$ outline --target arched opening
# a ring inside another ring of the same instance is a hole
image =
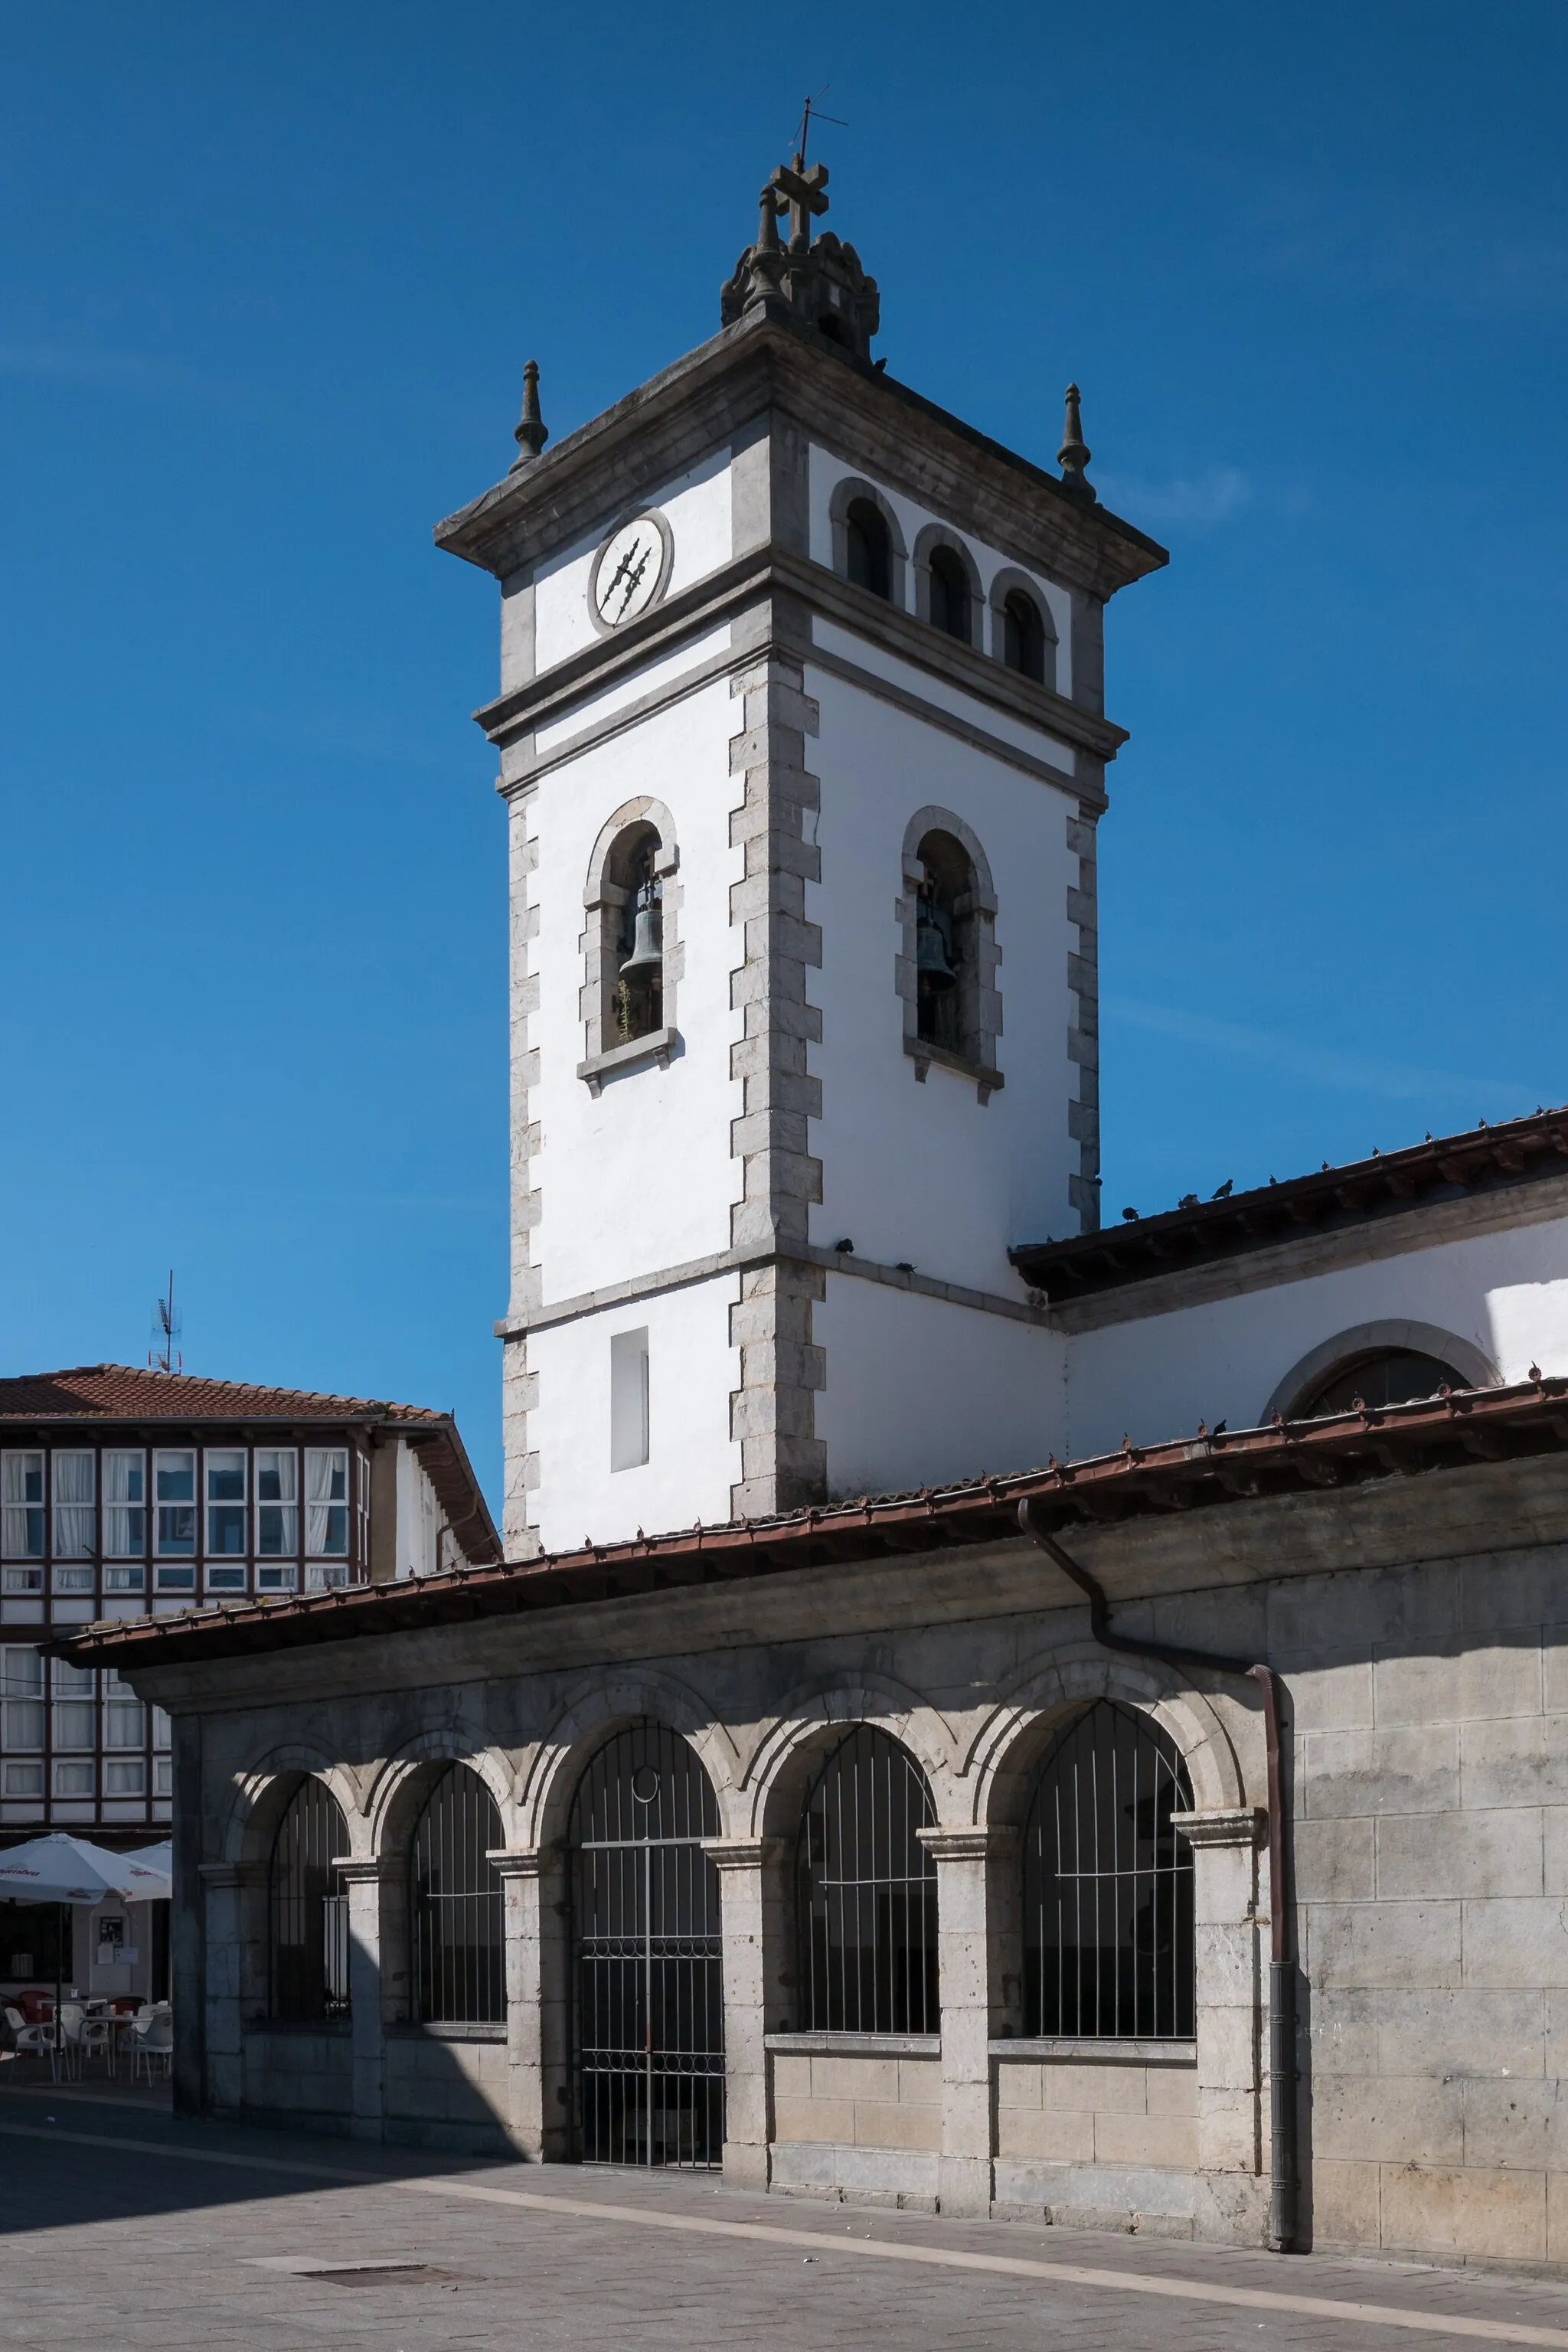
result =
[[[869,499],[858,498],[849,502],[845,517],[846,563],[848,581],[885,601],[892,601],[892,548],[888,524],[879,509]]]
[[[646,1719],[614,1735],[588,1762],[574,1794],[568,1826],[572,1937],[572,2115],[576,2154],[582,2161],[716,2168],[721,2164],[724,2124],[724,2051],[719,1874],[701,1842],[719,1833],[718,1808],[706,1772],[684,1738]]]
[[[500,2022],[505,2017],[504,1905],[502,1879],[489,1853],[504,1843],[500,1815],[494,1798],[473,1769],[453,1762],[435,1780],[416,1823],[410,1844],[410,1938],[414,2016],[424,2022]]]
[[[348,1902],[342,1875],[333,1864],[346,1855],[349,1841],[344,1815],[322,1780],[307,1776],[285,1808],[273,1842],[268,1868],[268,2014],[278,2021],[311,2023],[348,2016],[350,2010]]]
[[[916,1025],[918,1037],[956,1054],[981,1060],[974,1032],[973,1000],[979,982],[974,870],[963,845],[950,833],[933,830],[921,837],[916,853],[925,877],[916,894]]]
[[[1173,1740],[1145,1714],[1099,1699],[1057,1736],[1043,1759],[1026,1821],[1023,1874],[1026,2034],[1076,2039],[1191,2039],[1195,2032],[1193,1864],[1190,1849],[1173,1826],[1173,1815],[1193,1810],[1189,1777]]]
[[[601,1029],[606,1049],[653,1034],[664,1024],[663,883],[657,867],[661,839],[652,825],[639,824],[627,827],[613,844],[605,866],[605,895],[618,900],[618,920],[604,926],[607,953],[604,958]]]
[[[1412,1349],[1393,1349],[1365,1352],[1341,1364],[1315,1386],[1293,1411],[1293,1417],[1310,1418],[1348,1412],[1362,1404],[1376,1408],[1434,1396],[1441,1385],[1464,1390],[1472,1384],[1463,1372],[1437,1357]]]
[[[1016,588],[1006,594],[1002,607],[1003,662],[1005,667],[1038,683],[1046,684],[1046,631],[1038,606],[1026,592]]]
[[[968,645],[972,639],[970,581],[963,559],[953,548],[940,543],[931,549],[929,566],[930,584],[930,618],[933,627]]]
[[[796,1844],[796,1885],[801,2028],[805,2031],[935,2033],[940,2028],[935,1863],[916,1832],[936,1822],[925,1774],[906,1749],[881,1729],[861,1724],[833,1748],[807,1790]]]

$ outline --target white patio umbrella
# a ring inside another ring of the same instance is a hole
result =
[[[85,1840],[56,1832],[0,1852],[0,1897],[26,1902],[58,1904],[64,1915],[74,1903],[96,1904],[111,1893],[126,1900],[168,1899],[172,1889],[168,1876],[148,1867],[132,1854],[117,1854]],[[66,1920],[63,1915],[57,1957],[54,2032],[59,2033]]]
[[[131,1850],[118,1860],[133,1862],[163,1881],[161,1887],[144,1887],[134,1899],[172,1899],[172,1840],[166,1839],[159,1843]]]

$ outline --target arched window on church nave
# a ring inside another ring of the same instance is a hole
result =
[[[1091,2039],[1191,2039],[1195,2032],[1194,1885],[1192,1853],[1173,1824],[1173,1816],[1193,1809],[1190,1782],[1179,1752],[1164,1730],[1140,1711],[1097,1700],[1056,1737],[1042,1760],[1026,1818],[1023,1859],[1025,2033],[1033,2036]]]
[[[453,1762],[437,1778],[416,1822],[409,1851],[411,1969],[415,2016],[421,2022],[500,2022],[505,2018],[503,1889],[500,1874],[489,1855],[504,1843],[499,1809],[481,1779],[468,1767]]]
[[[1311,1418],[1349,1412],[1363,1404],[1376,1408],[1431,1397],[1443,1386],[1463,1390],[1473,1384],[1460,1370],[1435,1356],[1411,1349],[1390,1349],[1365,1352],[1336,1366],[1329,1375],[1321,1379],[1292,1409],[1290,1418]]]
[[[348,1901],[342,1874],[333,1865],[347,1855],[349,1840],[344,1815],[324,1783],[311,1776],[303,1780],[284,1811],[273,1843],[268,1869],[268,2012],[279,2021],[316,2022],[350,2014]]]
[[[885,601],[892,600],[892,548],[888,524],[879,507],[868,498],[852,499],[845,515],[846,566],[848,581]]]
[[[936,1865],[916,1832],[936,1822],[925,1774],[906,1749],[879,1728],[861,1725],[834,1748],[808,1789],[797,1841],[796,1884],[801,2030],[822,2032],[933,2033],[940,2029]]]

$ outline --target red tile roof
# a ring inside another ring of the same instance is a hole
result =
[[[37,1422],[125,1419],[183,1422],[225,1420],[379,1420],[437,1425],[451,1417],[426,1408],[103,1364],[0,1380],[0,1420]]]
[[[562,1554],[394,1583],[224,1603],[169,1618],[104,1623],[56,1642],[54,1651],[83,1664],[142,1664],[208,1660],[561,1607],[808,1569],[994,1544],[1018,1537],[1021,1503],[1047,1531],[1209,1507],[1554,1453],[1568,1449],[1568,1378],[1544,1377],[1504,1389],[1446,1392],[1424,1400],[1241,1431],[1207,1433],[1067,1465],[802,1511],[784,1517],[584,1547]]]
[[[165,1423],[179,1428],[200,1424],[307,1423],[355,1424],[372,1429],[394,1424],[415,1447],[448,1521],[470,1562],[491,1563],[501,1557],[500,1541],[451,1413],[405,1404],[283,1389],[106,1364],[0,1380],[0,1428]]]

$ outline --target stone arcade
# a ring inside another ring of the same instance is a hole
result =
[[[68,1643],[174,1718],[179,2098],[188,2108],[543,2159],[716,2164],[747,2187],[1265,2242],[1568,2262],[1568,2153],[1557,2099],[1568,2004],[1568,1113],[1532,1118],[1099,1231],[1095,835],[1121,734],[1101,707],[1103,606],[1166,559],[1096,501],[1074,393],[1056,476],[994,445],[881,372],[877,286],[821,220],[826,173],[795,163],[772,178],[711,341],[549,451],[531,367],[512,471],[437,535],[501,583],[502,691],[479,718],[499,751],[512,871],[513,1282],[505,1320],[505,1563],[94,1627]]]

